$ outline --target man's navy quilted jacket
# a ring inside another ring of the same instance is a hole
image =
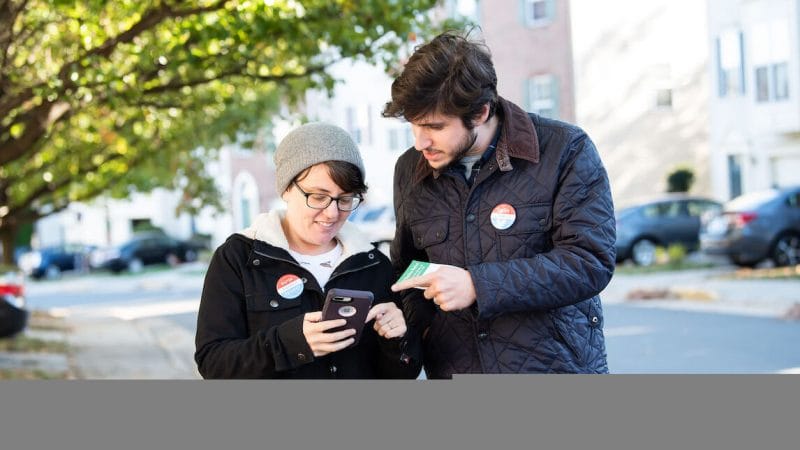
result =
[[[464,267],[471,273],[478,299],[470,309],[454,312],[442,312],[417,289],[406,290],[403,303],[408,320],[421,329],[429,329],[424,340],[424,365],[428,378],[448,378],[457,373],[607,373],[602,307],[598,294],[611,280],[615,263],[615,221],[608,177],[593,143],[581,128],[528,113],[501,98],[498,110],[502,129],[494,156],[482,166],[471,186],[455,170],[433,171],[414,148],[407,150],[396,163],[394,188],[397,228],[391,251],[395,271],[400,274],[413,259]],[[513,225],[501,230],[491,224],[492,211],[501,203],[513,207]]]

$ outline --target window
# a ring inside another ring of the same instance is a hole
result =
[[[662,62],[650,65],[647,69],[647,74],[648,84],[652,85],[652,88],[655,95],[655,107],[658,109],[664,109],[668,110],[672,108],[673,102],[673,86],[671,65],[669,63]]]
[[[782,19],[754,25],[752,33],[752,53],[755,88],[755,101],[759,103],[787,100],[789,95],[788,61],[791,53],[789,48],[790,36],[788,22]]]
[[[773,65],[772,69],[774,92],[774,99],[777,100],[789,99],[789,89],[788,66],[787,62],[782,63]]]
[[[388,146],[390,150],[398,150],[400,146],[399,143],[399,136],[400,130],[396,129],[390,129],[388,133]]]
[[[706,212],[711,211],[717,211],[720,209],[719,205],[712,202],[699,200],[692,200],[688,202],[687,209],[689,215],[695,217],[702,217]]]
[[[242,195],[240,199],[241,223],[243,227],[248,227],[252,224],[251,209],[251,199],[246,197],[247,196]]]
[[[551,23],[555,15],[555,0],[522,0],[522,11],[524,24],[530,27],[542,26]]]
[[[658,89],[656,92],[656,106],[660,108],[664,108],[668,109],[672,107],[672,89],[667,88],[665,89]]]
[[[361,128],[359,126],[356,108],[351,106],[346,108],[346,124],[347,130],[357,144],[362,144]]]
[[[764,66],[760,67],[756,67],[755,70],[756,94],[756,102],[765,102],[769,100],[769,92],[768,67]]]
[[[788,63],[785,62],[777,64],[773,64],[766,66],[755,67],[756,97],[757,102],[763,102],[785,100],[789,98],[788,77]]]
[[[717,51],[718,93],[719,97],[725,97],[735,95],[742,95],[745,93],[744,74],[744,46],[744,38],[742,32],[729,30],[722,33],[716,41]]]
[[[730,195],[729,198],[734,198],[740,196],[742,193],[742,159],[741,155],[728,155],[729,190]]]
[[[787,202],[789,206],[793,208],[797,208],[800,207],[800,192],[790,194],[787,199]]]
[[[667,201],[669,202],[664,202],[648,205],[643,208],[643,216],[649,218],[663,218],[678,217],[681,213],[681,206],[680,202],[674,201]]]
[[[529,111],[548,118],[558,118],[559,109],[558,98],[558,81],[556,77],[552,75],[541,75],[529,79],[527,84],[528,96],[527,107]]]
[[[393,128],[388,131],[388,146],[390,151],[402,150],[406,150],[414,145],[413,133],[411,131],[410,125],[404,124],[403,128]]]
[[[233,210],[234,224],[236,229],[242,229],[251,225],[260,208],[259,201],[259,194],[258,185],[254,176],[250,172],[242,171],[236,177],[234,181],[233,196]]]

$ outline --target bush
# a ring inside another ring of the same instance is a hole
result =
[[[694,171],[688,167],[679,167],[668,174],[667,181],[667,192],[688,192],[690,189],[695,179]]]

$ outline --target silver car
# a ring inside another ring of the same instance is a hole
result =
[[[701,248],[705,253],[713,255],[725,255],[735,264],[747,267],[752,267],[767,259],[771,259],[777,267],[800,264],[800,186],[794,186],[789,188],[773,189],[745,194],[726,203],[720,213],[704,217],[700,238]]]

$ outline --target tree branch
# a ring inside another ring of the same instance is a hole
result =
[[[154,87],[143,91],[143,95],[161,94],[167,92],[175,91],[187,87],[192,87],[202,85],[214,81],[236,76],[241,76],[266,82],[276,82],[307,77],[312,74],[322,72],[328,67],[328,64],[310,67],[300,73],[287,73],[280,75],[263,75],[253,74],[240,71],[245,67],[241,66],[221,73],[213,77],[182,81],[174,80],[166,84]]]
[[[107,39],[104,43],[97,47],[88,51],[73,63],[94,55],[98,55],[108,58],[113,51],[119,44],[131,42],[135,37],[152,28],[164,20],[171,18],[179,18],[213,11],[223,9],[228,0],[220,0],[215,3],[206,7],[201,7],[183,10],[175,10],[164,2],[158,9],[150,10],[135,24],[129,29],[114,37]]]
[[[77,178],[81,178],[89,173],[97,170],[102,165],[114,160],[121,158],[123,155],[116,153],[110,155],[98,164],[90,164],[80,168],[77,174],[77,177],[67,176],[56,182],[46,183],[41,186],[20,203],[9,207],[10,209],[19,211],[30,208],[32,204],[45,195],[53,193],[57,190],[69,185]]]
[[[25,124],[25,129],[22,135],[18,138],[10,137],[4,141],[0,141],[0,166],[16,160],[26,155],[34,143],[44,135],[52,124],[58,121],[69,117],[71,111],[71,107],[67,102],[47,102],[37,106],[25,114],[21,121],[17,121]]]
[[[25,88],[16,94],[12,95],[9,93],[5,93],[4,95],[0,95],[0,117],[5,117],[10,114],[11,111],[21,105],[27,100],[31,99],[33,96],[33,88]]]

